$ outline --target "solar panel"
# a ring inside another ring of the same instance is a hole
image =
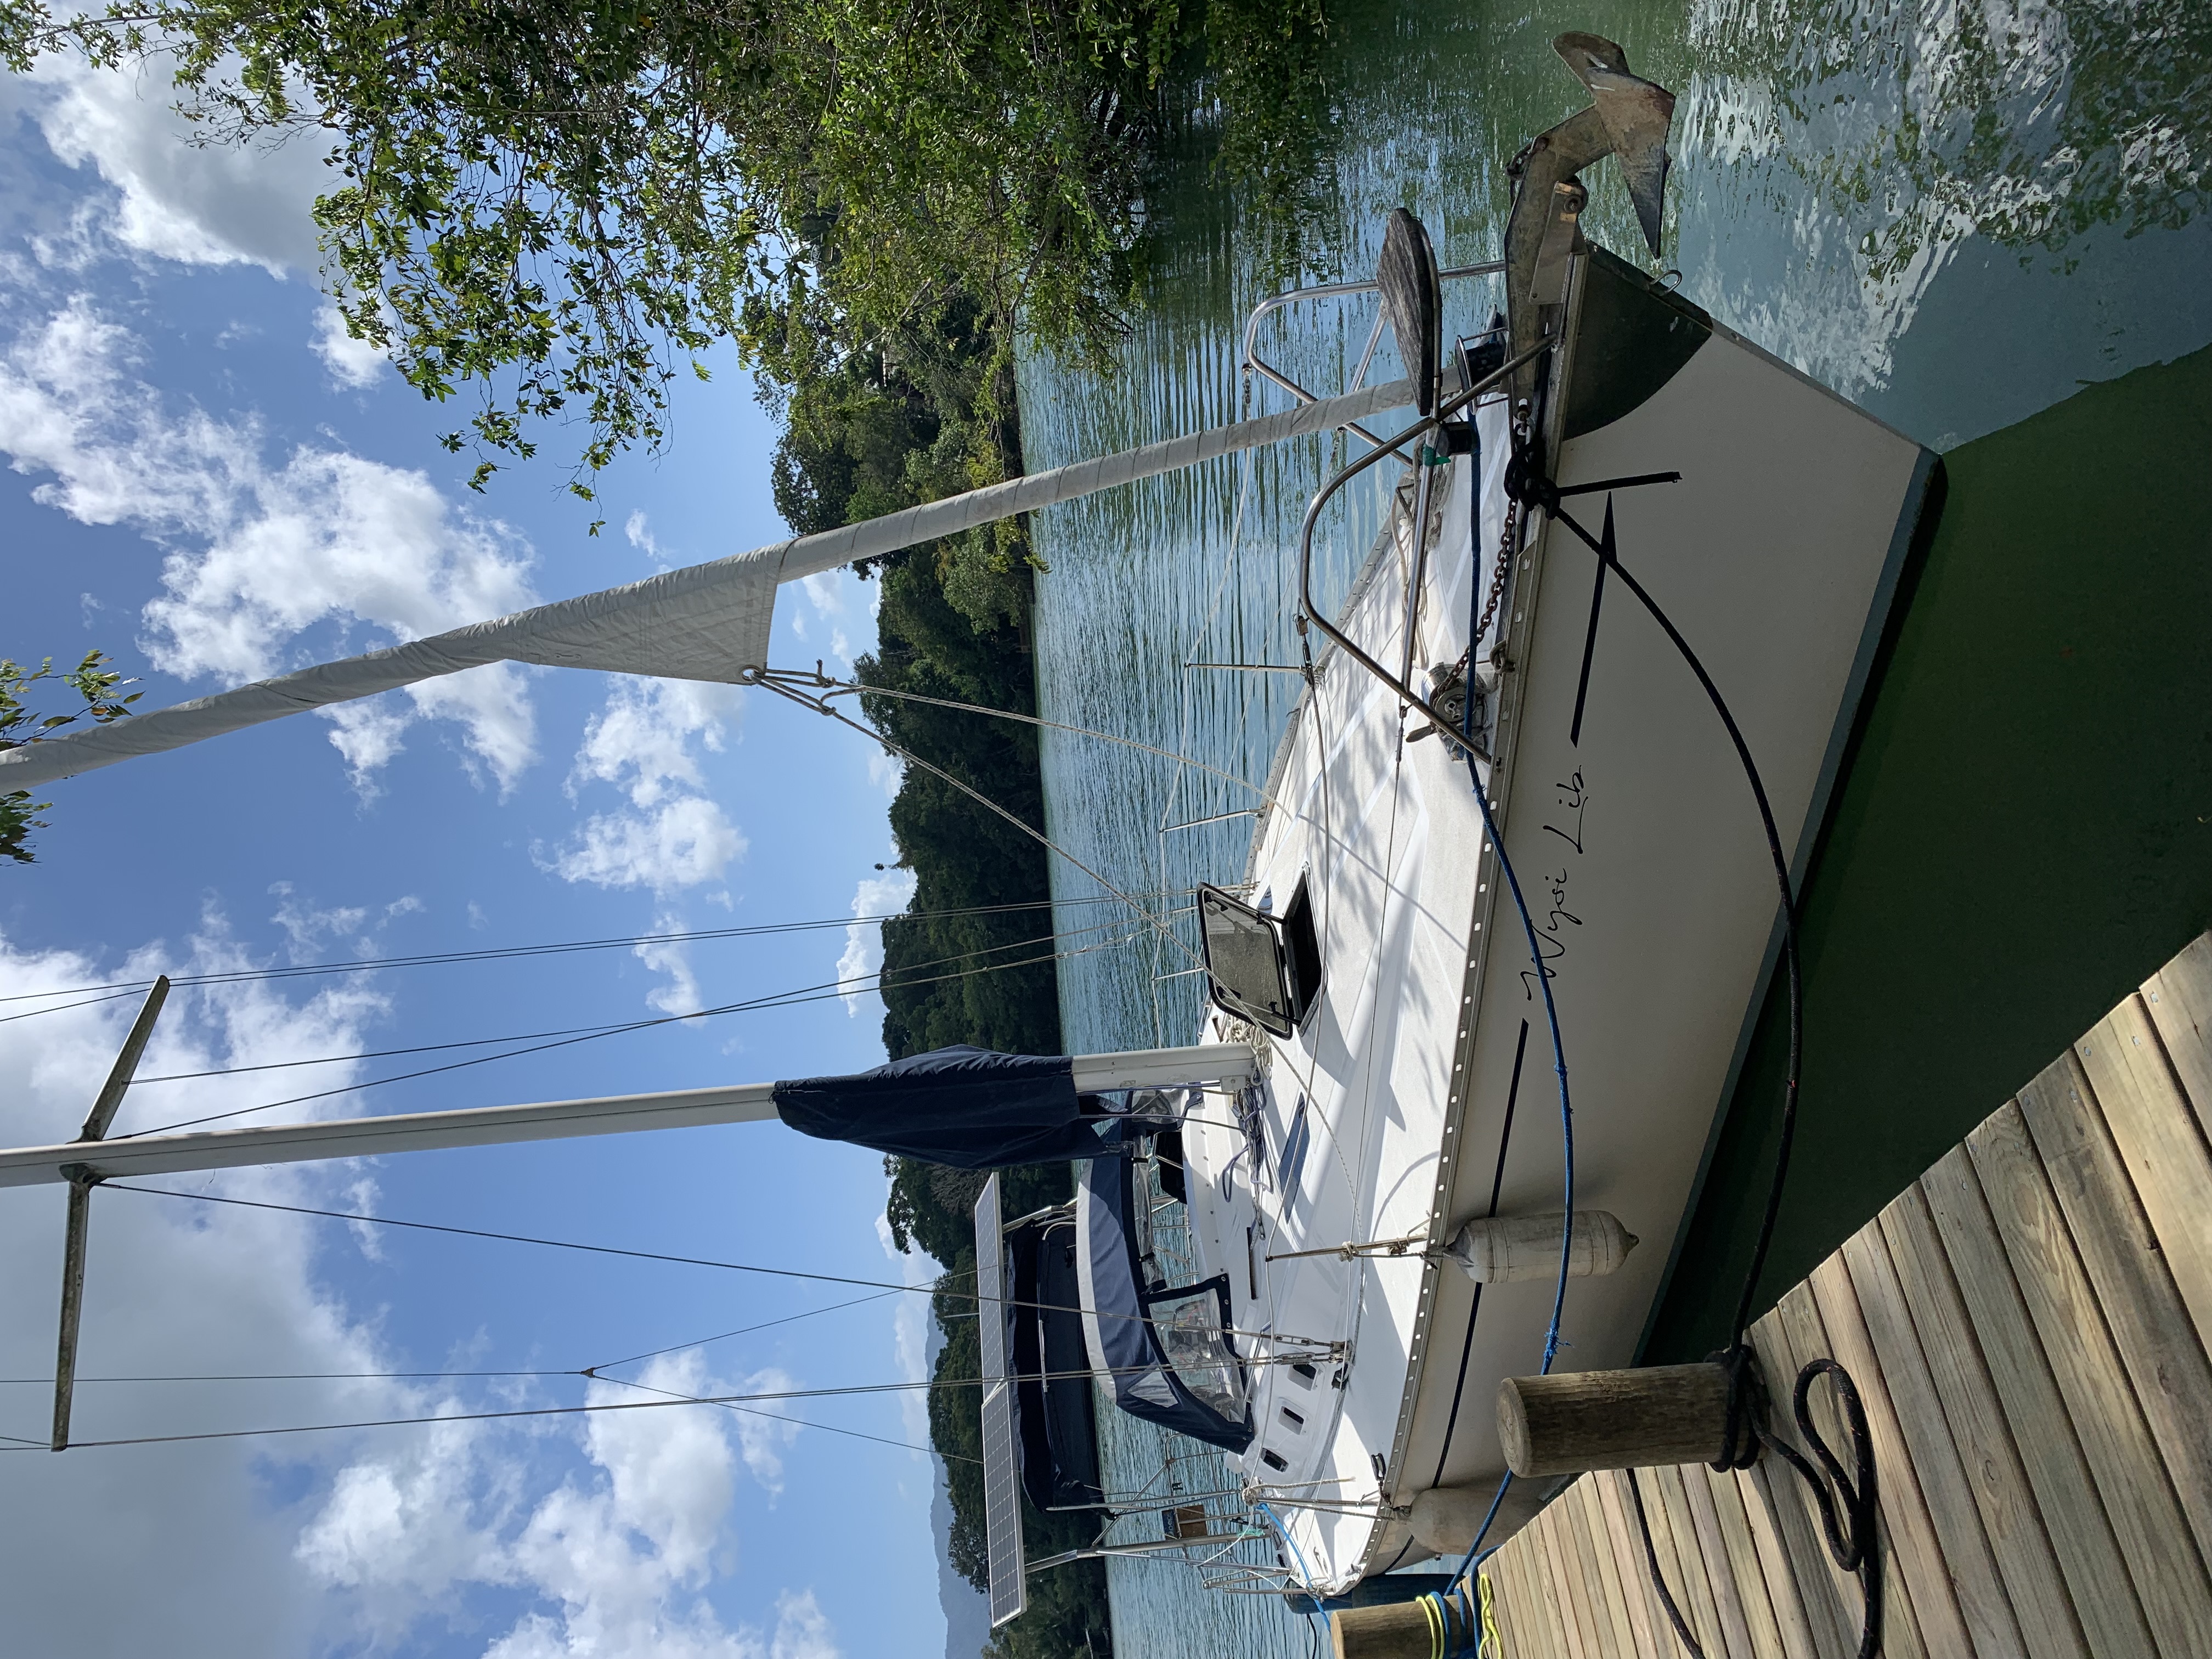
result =
[[[975,1212],[977,1267],[978,1323],[983,1392],[981,1424],[991,1623],[994,1629],[1019,1616],[1026,1608],[1026,1579],[1013,1394],[1006,1345],[1006,1274],[999,1176],[992,1175],[979,1197]]]

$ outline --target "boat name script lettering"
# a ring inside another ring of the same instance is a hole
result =
[[[1571,848],[1573,858],[1563,858],[1560,868],[1546,872],[1542,879],[1547,908],[1539,915],[1532,912],[1537,954],[1543,978],[1553,977],[1556,963],[1565,956],[1568,943],[1567,927],[1580,927],[1583,921],[1565,907],[1573,860],[1583,854],[1583,821],[1589,795],[1579,769],[1565,781],[1555,784],[1556,799],[1552,817],[1564,818],[1565,823],[1547,821],[1540,827]],[[1538,967],[1522,970],[1525,1000],[1534,1000]]]

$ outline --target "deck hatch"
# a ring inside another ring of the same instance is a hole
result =
[[[1201,884],[1198,889],[1202,945],[1212,1002],[1225,1012],[1250,1020],[1277,1036],[1291,1037],[1318,1000],[1322,968],[1319,946],[1303,881],[1283,919],[1266,915],[1218,888]]]

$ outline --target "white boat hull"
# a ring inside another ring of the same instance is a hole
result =
[[[1504,1468],[1493,1415],[1498,1381],[1539,1369],[1553,1300],[1552,1282],[1476,1287],[1455,1265],[1422,1255],[1264,1261],[1265,1255],[1418,1235],[1441,1244],[1470,1218],[1564,1208],[1561,1119],[1550,1036],[1524,931],[1485,836],[1465,762],[1436,738],[1407,743],[1396,696],[1339,653],[1299,710],[1252,852],[1253,898],[1283,906],[1303,875],[1316,894],[1327,985],[1297,1036],[1275,1042],[1266,1085],[1264,1159],[1235,1131],[1200,1126],[1188,1137],[1194,1238],[1236,1289],[1237,1328],[1347,1345],[1337,1376],[1257,1364],[1249,1478],[1275,1493],[1309,1583],[1326,1592],[1428,1553],[1403,1513],[1428,1488],[1494,1486]],[[1609,1210],[1644,1241],[1616,1273],[1570,1282],[1558,1367],[1598,1370],[1632,1364],[1658,1298],[1778,942],[1778,896],[1753,799],[1723,726],[1680,653],[1627,589],[1565,526],[1539,524],[1512,573],[1488,787],[1552,978],[1574,1109],[1577,1208]],[[1561,487],[1670,471],[1681,480],[1569,497],[1564,507],[1596,536],[1610,507],[1617,555],[1686,636],[1731,706],[1759,767],[1788,855],[1801,865],[1823,816],[1925,494],[1933,456],[1723,329],[1622,369],[1621,272],[1583,266],[1572,299],[1599,292],[1552,372],[1553,478]],[[1455,462],[1424,589],[1415,662],[1451,661],[1466,647],[1471,584],[1488,585],[1505,511],[1504,407],[1480,410],[1480,462]],[[1402,659],[1413,537],[1402,516],[1338,623],[1379,661]],[[1701,318],[1680,302],[1628,290],[1629,337]],[[1309,1150],[1296,1172],[1285,1164],[1303,1101]],[[1531,1512],[1523,1493],[1489,1541]],[[1627,381],[1630,408],[1591,395]]]

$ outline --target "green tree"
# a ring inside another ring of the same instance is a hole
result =
[[[506,456],[532,454],[540,421],[574,422],[585,434],[575,489],[624,446],[663,440],[670,379],[730,337],[787,386],[820,341],[854,344],[963,302],[1051,347],[1097,354],[1115,334],[1145,268],[1146,185],[1171,134],[1198,119],[1218,125],[1227,164],[1255,179],[1310,168],[1322,0],[991,0],[929,9],[878,0],[118,0],[97,11],[0,0],[0,62],[22,70],[46,52],[76,49],[103,63],[160,59],[208,143],[291,141],[325,145],[335,186],[316,204],[329,286],[353,334],[383,347],[424,396],[441,402],[470,387],[478,407],[448,446],[478,451],[477,485]]]
[[[45,659],[34,672],[9,659],[0,659],[0,750],[38,743],[60,728],[85,717],[101,726],[127,716],[143,692],[118,697],[114,694],[128,682],[119,672],[107,668],[106,654],[97,650],[88,653],[77,666],[57,677],[52,672],[52,659]],[[50,809],[51,803],[34,801],[27,791],[18,790],[0,793],[0,855],[21,864],[35,861],[27,842],[31,830],[49,826],[38,814]],[[84,707],[74,712],[41,716],[27,706],[23,696],[31,686],[57,679],[77,695]]]

